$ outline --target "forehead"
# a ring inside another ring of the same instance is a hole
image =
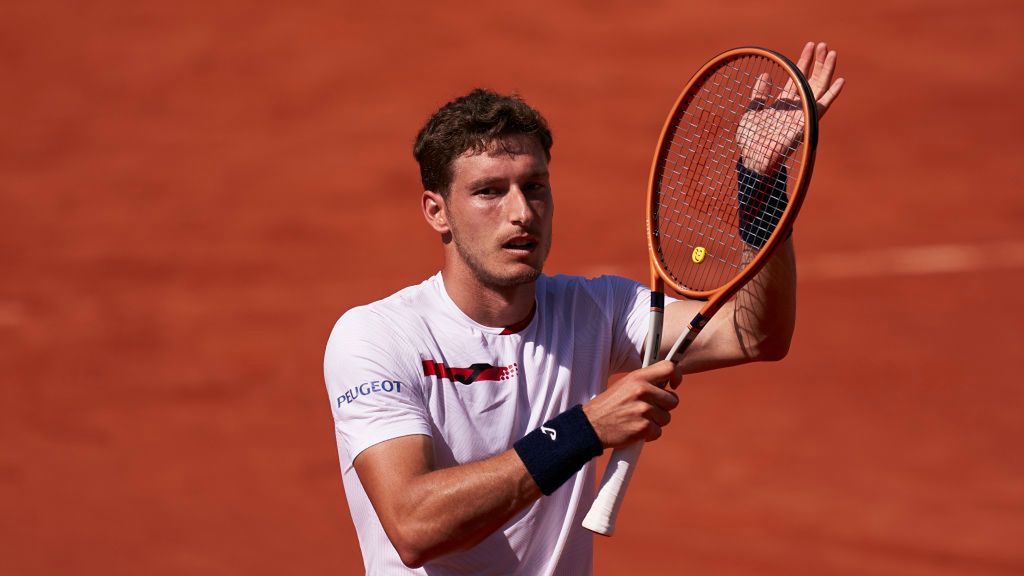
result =
[[[536,136],[516,135],[491,141],[481,150],[467,150],[455,159],[452,166],[453,183],[467,176],[474,177],[479,176],[481,172],[493,172],[497,173],[526,171],[533,172],[547,172],[547,159],[543,148]]]

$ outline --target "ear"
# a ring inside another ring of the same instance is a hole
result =
[[[438,193],[428,190],[423,192],[421,203],[423,214],[428,224],[436,231],[442,234],[446,234],[450,232],[450,227],[447,212],[447,207],[444,198]]]

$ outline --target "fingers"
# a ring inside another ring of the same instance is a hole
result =
[[[816,46],[814,42],[807,42],[804,47],[797,64],[797,66],[805,78],[810,78],[812,70],[812,63],[816,57]],[[797,100],[797,92],[796,87],[792,79],[789,79],[778,98],[783,101],[791,100]]]
[[[651,442],[661,437],[663,433],[662,427],[658,426],[653,423],[649,423],[645,431],[643,438],[644,442]]]
[[[815,57],[815,66],[809,79],[809,83],[816,96],[819,96],[831,83],[834,72],[836,67],[837,55],[836,51],[829,51],[824,43],[821,43],[816,50]]]
[[[845,83],[844,78],[837,78],[832,84],[826,92],[819,98],[817,103],[819,119],[825,114],[833,102],[840,94]]]
[[[778,100],[779,103],[790,102],[798,100],[797,89],[792,77],[790,77],[787,81],[784,88],[780,94]]]
[[[659,438],[662,434],[662,429],[671,422],[671,415],[670,411],[678,404],[678,400],[673,393],[658,389],[658,391],[671,396],[672,400],[664,402],[670,406],[662,408],[656,403],[647,405],[641,415],[642,426],[640,432],[640,439],[647,441],[651,441]]]
[[[836,50],[830,50],[826,42],[808,42],[803,49],[798,63],[798,67],[807,79],[815,98],[819,119],[824,114],[839,95],[845,82],[843,78],[834,79],[838,56]]]
[[[826,42],[808,42],[804,46],[796,66],[807,80],[815,96],[816,100],[820,101],[834,86],[833,80],[838,56],[836,50],[829,50]],[[751,109],[755,109],[758,102],[764,103],[770,95],[772,88],[772,82],[768,74],[760,74],[755,81],[751,96],[752,100]],[[779,100],[797,100],[797,90],[793,81],[789,79],[779,94]],[[830,94],[830,103],[837,93]]]
[[[800,70],[806,77],[809,76],[810,70],[810,65],[815,53],[815,42],[807,42],[802,51],[799,59],[797,65]]]
[[[671,422],[671,415],[669,411],[652,406],[644,415],[647,420],[643,435],[643,439],[648,442],[659,438],[662,434],[663,428]]]
[[[664,389],[665,384],[672,384],[677,378],[677,367],[670,361],[661,361],[631,373],[585,404],[583,409],[605,447],[615,447],[642,440],[649,441],[661,436],[661,428],[671,421],[670,411],[678,407],[679,399],[673,391]]]
[[[770,94],[772,87],[772,82],[768,73],[762,73],[756,79],[752,90],[751,99],[750,110],[759,110],[763,108]]]
[[[654,385],[663,388],[667,385],[671,385],[673,389],[677,386],[681,377],[681,370],[678,365],[668,360],[662,360],[639,370],[633,373]]]
[[[659,427],[663,427],[669,424],[671,420],[671,413],[667,410],[656,408],[652,408],[647,415],[648,419]]]
[[[821,42],[814,45],[813,56],[813,66],[807,69],[800,67],[815,95],[818,100],[829,88],[832,84],[832,79],[834,75],[838,56],[836,50],[829,50],[826,42]]]
[[[812,77],[815,71],[823,71],[826,60],[830,53],[825,42],[820,42],[815,46],[814,53],[814,66],[812,70]]]
[[[817,109],[819,118],[823,116],[840,93],[845,82],[842,78],[833,80],[837,63],[837,51],[829,50],[826,43],[822,42],[816,45],[814,53],[814,67],[808,80],[817,101]]]
[[[673,389],[677,388],[681,382],[683,370],[681,365],[672,362],[668,360],[663,360],[649,366],[645,369],[650,371],[648,373],[657,378],[651,382],[658,386],[664,387],[666,384]]]
[[[678,382],[672,383],[679,379],[680,369],[676,364],[664,359],[635,373],[652,385],[646,388],[640,396],[641,400],[649,405],[642,415],[660,428],[668,424],[671,418],[669,412],[677,407],[679,403],[678,396],[670,390],[663,389],[666,384],[672,384],[674,389]]]

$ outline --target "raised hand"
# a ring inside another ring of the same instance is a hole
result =
[[[737,131],[737,142],[740,148],[744,166],[748,169],[765,175],[773,173],[782,165],[799,144],[803,133],[804,120],[796,87],[790,79],[772,103],[767,105],[774,88],[768,74],[762,74],[755,82],[748,111],[741,118]],[[836,50],[829,50],[825,42],[817,43],[810,42],[805,45],[797,65],[807,79],[815,98],[818,117],[822,118],[840,93],[844,84],[844,78],[834,78],[837,56]]]

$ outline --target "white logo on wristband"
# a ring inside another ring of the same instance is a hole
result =
[[[550,437],[552,441],[556,440],[557,433],[554,429],[546,427],[542,425],[540,429],[542,432]]]

